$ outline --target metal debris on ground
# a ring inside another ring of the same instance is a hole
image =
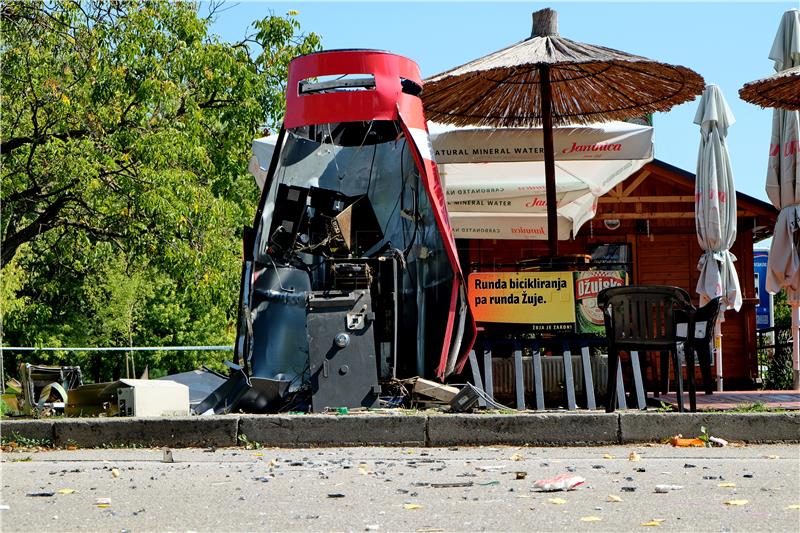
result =
[[[165,448],[162,449],[163,454],[161,462],[166,463],[174,463],[174,461],[173,454],[171,449],[165,447]]]
[[[469,487],[473,486],[473,482],[451,482],[449,483],[431,483],[428,485],[432,488],[452,488],[465,487]]]
[[[684,487],[680,485],[668,484],[660,484],[655,486],[654,491],[656,493],[667,493],[673,491],[682,490]]]

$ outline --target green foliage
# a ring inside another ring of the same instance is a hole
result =
[[[240,266],[241,228],[252,221],[258,193],[247,167],[251,140],[282,117],[286,65],[292,57],[319,49],[319,36],[301,34],[296,18],[272,15],[254,23],[253,32],[238,43],[226,43],[209,33],[210,18],[201,18],[196,4],[155,0],[117,2],[60,0],[46,3],[15,1],[0,4],[2,80],[0,125],[2,272],[2,332],[5,345],[64,346],[210,344],[231,344],[234,335]],[[107,379],[120,375],[123,358],[99,354],[79,355],[53,352],[26,359],[31,362],[80,364],[91,379]],[[149,366],[171,371],[187,370],[205,362],[205,353],[143,355],[136,370]],[[6,356],[6,369],[13,376],[14,358]]]
[[[791,306],[787,303],[787,289],[783,289],[774,296],[774,316],[775,328],[772,340],[776,347],[769,349],[759,348],[759,365],[764,368],[763,376],[764,380],[763,386],[768,390],[788,390],[792,388],[793,381],[792,358],[791,317]]]

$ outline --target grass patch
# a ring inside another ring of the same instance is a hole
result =
[[[240,446],[242,446],[246,449],[251,450],[261,449],[261,444],[256,441],[250,441],[247,436],[242,434],[237,436],[237,440]]]
[[[22,436],[15,432],[13,432],[10,438],[5,436],[4,435],[0,441],[3,447],[20,448],[53,448],[53,440],[49,438],[35,439]]]

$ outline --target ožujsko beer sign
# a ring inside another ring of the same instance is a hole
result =
[[[534,330],[561,331],[574,331],[575,319],[575,306],[573,272],[536,272],[534,273],[471,273],[468,279],[468,298],[477,322],[531,324]]]

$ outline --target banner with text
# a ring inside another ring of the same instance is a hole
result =
[[[531,324],[534,330],[553,332],[563,331],[568,332],[574,331],[576,317],[575,310],[573,272],[548,272],[504,273],[473,273],[469,275],[468,283],[469,299],[476,321],[481,322]]]

